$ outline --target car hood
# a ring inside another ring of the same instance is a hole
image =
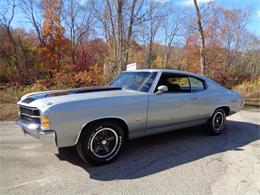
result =
[[[20,102],[19,100],[18,105],[29,107],[35,107],[41,109],[43,109],[55,105],[69,102],[86,100],[104,98],[122,96],[137,95],[144,94],[144,92],[141,92],[129,90],[113,87],[100,87],[96,88],[81,88],[69,90],[59,90],[45,91],[26,94],[25,96],[21,97]]]

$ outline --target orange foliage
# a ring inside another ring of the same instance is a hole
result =
[[[82,71],[78,73],[75,74],[74,78],[76,82],[79,86],[99,86],[104,85],[104,79],[103,66],[99,65],[94,65],[89,68],[89,70]]]
[[[187,38],[186,44],[184,48],[184,55],[179,62],[182,68],[188,71],[195,72],[199,72],[199,65],[198,67],[199,61],[199,47],[197,41],[198,43],[197,37],[193,35],[189,35],[188,40]]]
[[[72,71],[55,73],[52,75],[52,79],[45,78],[36,80],[36,82],[31,86],[35,91],[39,90],[56,89],[76,88],[79,87],[100,86],[104,85],[103,67],[100,65],[93,65],[87,70],[76,72]],[[68,67],[71,68],[73,67]]]
[[[51,71],[55,70],[59,70],[62,62],[64,62],[66,54],[69,50],[69,41],[65,39],[64,32],[64,28],[62,27],[61,20],[61,7],[62,1],[60,0],[42,0],[42,3],[44,11],[44,20],[42,30],[43,41],[40,46],[41,55],[47,70]]]

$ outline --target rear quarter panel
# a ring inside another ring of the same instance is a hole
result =
[[[237,93],[223,87],[208,79],[209,80],[206,80],[208,87],[205,91],[201,92],[200,97],[200,112],[203,117],[208,118],[212,115],[217,108],[225,106],[229,108],[230,110],[230,114],[232,114],[239,111],[240,110],[242,105],[243,105],[243,98]]]

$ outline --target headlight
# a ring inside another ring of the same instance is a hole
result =
[[[50,128],[49,124],[49,120],[48,116],[41,116],[41,129],[44,130],[49,130]]]

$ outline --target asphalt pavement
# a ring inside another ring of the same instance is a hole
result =
[[[142,138],[130,141],[125,149],[118,159],[110,164],[103,166],[95,167],[81,161],[77,155],[74,148],[67,148],[59,151],[54,147],[43,145],[38,140],[28,136],[24,136],[21,130],[13,121],[7,122],[0,122],[0,194],[101,194],[164,194],[190,194],[207,195],[211,194],[228,195],[250,194],[251,195],[260,194],[260,112],[244,110],[227,118],[227,130],[222,136],[211,136],[205,133],[202,127],[195,127]]]

